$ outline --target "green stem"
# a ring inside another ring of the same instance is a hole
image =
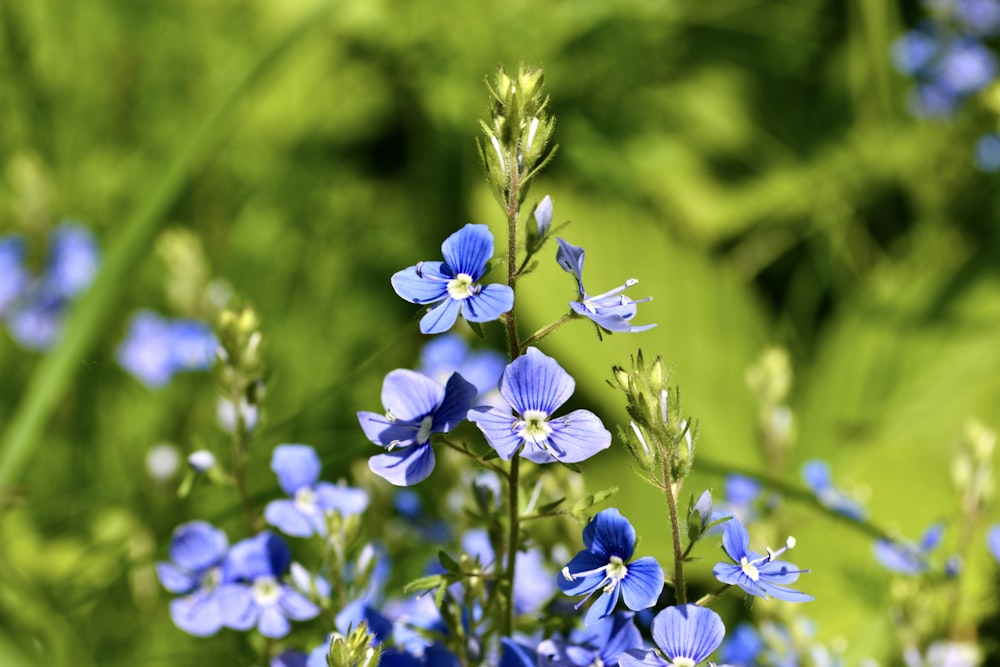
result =
[[[509,478],[508,472],[502,467],[476,454],[470,450],[463,444],[456,443],[446,438],[441,438],[440,442],[450,448],[474,460],[479,464],[489,469],[504,478]]]
[[[696,605],[701,606],[705,606],[725,593],[732,586],[729,584],[724,584],[715,591],[704,595],[695,602]]]
[[[674,556],[674,585],[677,604],[687,604],[687,595],[683,570],[684,554],[681,541],[680,523],[677,509],[676,494],[679,490],[679,484],[676,488],[670,472],[669,465],[664,459],[663,467],[664,479],[667,483],[664,490],[671,524],[672,540]]]
[[[501,623],[501,636],[510,636],[513,626],[514,611],[513,598],[513,591],[516,561],[516,557],[519,546],[520,525],[519,518],[519,484],[518,479],[520,457],[517,453],[511,460],[509,484],[509,522],[508,545],[505,579],[506,592],[505,599],[506,608]]]
[[[238,104],[261,78],[305,35],[323,23],[322,19],[334,7],[335,3],[322,3],[319,9],[312,12],[267,50],[221,99],[218,104],[171,162],[155,187],[140,196],[137,207],[121,227],[91,288],[82,296],[71,310],[61,343],[42,359],[23,393],[24,397],[13,414],[0,442],[0,489],[10,487],[20,476],[39,441],[38,437],[64,393],[74,372],[81,367],[80,360],[86,359],[99,336],[113,328],[108,319],[114,308],[120,304],[122,291],[134,283],[127,278],[145,257],[167,212],[215,147],[230,133],[235,124],[231,119]]]
[[[530,345],[537,342],[567,322],[574,318],[575,313],[570,311],[554,322],[533,333],[518,345],[519,353],[522,353]]]

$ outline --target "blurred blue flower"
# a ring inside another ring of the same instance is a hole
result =
[[[176,372],[205,370],[209,369],[214,358],[217,342],[211,328],[203,322],[182,319],[168,320],[149,310],[139,310],[131,317],[125,339],[117,348],[116,355],[119,364],[129,373],[149,388],[158,388],[166,385]]]
[[[420,331],[426,334],[441,333],[451,328],[460,314],[469,322],[485,322],[495,320],[513,308],[514,294],[510,286],[499,284],[481,285],[477,282],[485,274],[488,262],[493,255],[494,243],[492,234],[486,225],[467,224],[462,229],[448,237],[442,245],[443,262],[422,262],[394,274],[391,279],[391,284],[398,295],[409,302],[423,305],[435,303],[420,321]]]
[[[938,523],[929,527],[918,544],[903,540],[876,540],[874,547],[874,554],[877,560],[885,567],[898,573],[913,576],[927,571],[930,567],[929,558],[930,553],[938,546],[943,536],[944,524]]]
[[[300,651],[289,649],[270,659],[269,667],[308,667],[308,656]],[[323,667],[326,667],[325,654],[326,647],[324,645]]]
[[[828,464],[824,461],[816,459],[805,462],[802,468],[802,476],[804,481],[822,505],[842,515],[855,520],[862,521],[866,516],[866,511],[859,503],[849,497],[833,485],[831,472]]]
[[[980,170],[987,172],[994,172],[1000,170],[1000,133],[992,132],[979,138],[975,146],[975,161]]]
[[[361,427],[370,441],[387,449],[386,453],[371,457],[368,462],[371,470],[391,483],[400,486],[408,486],[421,482],[429,476],[434,467],[435,459],[430,440],[432,434],[449,432],[463,421],[477,393],[476,388],[457,373],[453,374],[445,386],[415,371],[400,369],[389,372],[383,383],[382,401],[387,413],[358,412]]]
[[[453,333],[432,338],[421,350],[419,372],[443,384],[455,371],[476,387],[479,399],[484,399],[492,406],[503,400],[495,396],[499,380],[506,364],[506,356],[492,349],[472,350],[463,338]]]
[[[557,577],[557,585],[567,596],[586,595],[575,607],[579,607],[596,592],[602,592],[586,614],[584,621],[588,626],[610,615],[621,597],[630,610],[642,610],[655,604],[664,586],[664,573],[654,557],[646,556],[630,562],[634,552],[636,536],[633,526],[615,508],[600,511],[583,530],[584,548],[562,570]]]
[[[231,548],[224,564],[227,582],[218,591],[219,604],[223,611],[225,626],[244,632],[256,626],[264,637],[278,638],[286,636],[291,628],[290,620],[304,621],[317,617],[320,609],[304,595],[280,580],[290,566],[290,552],[283,539],[265,530],[255,537],[242,540]]]
[[[713,567],[713,574],[721,583],[739,586],[748,594],[765,598],[772,597],[787,601],[796,602],[810,601],[814,597],[783,586],[795,582],[800,574],[807,571],[798,569],[795,565],[775,558],[794,546],[794,538],[788,538],[786,546],[776,551],[766,550],[766,555],[761,555],[749,549],[749,536],[743,524],[738,519],[734,518],[726,522],[723,537],[723,549],[734,563],[719,562]]]
[[[962,27],[973,33],[984,36],[994,36],[1000,33],[1000,0],[955,0],[955,18]]]
[[[574,276],[578,285],[581,301],[570,302],[571,309],[576,313],[590,319],[603,329],[613,332],[638,332],[650,329],[657,325],[632,326],[628,322],[636,315],[637,309],[635,304],[650,301],[651,297],[638,300],[633,300],[620,293],[638,282],[634,279],[628,279],[625,284],[597,296],[587,296],[582,279],[582,272],[585,252],[583,248],[572,245],[561,238],[556,238],[559,246],[556,260],[564,270]]]
[[[993,525],[987,533],[987,545],[990,552],[999,565],[1000,563],[1000,525]]]
[[[519,615],[536,613],[549,601],[556,591],[556,584],[547,566],[541,550],[537,548],[532,548],[525,551],[519,551],[516,556],[513,596],[515,613]],[[477,558],[486,571],[493,571],[496,559],[487,530],[476,528],[467,531],[462,535],[461,544],[463,552]]]
[[[156,571],[162,585],[169,591],[183,596],[172,600],[170,606],[171,617],[177,627],[191,635],[206,636],[216,633],[224,624],[224,615],[219,599],[219,587],[223,580],[223,563],[227,553],[228,541],[224,532],[205,522],[193,521],[177,526],[172,537],[170,547],[171,562],[157,562]]]
[[[652,651],[632,650],[627,652],[620,657],[620,667],[660,667],[669,665],[691,667],[705,662],[721,643],[725,634],[725,627],[719,615],[711,609],[691,604],[668,607],[656,615],[652,624],[652,632],[653,640],[663,653],[665,660]]]
[[[47,274],[44,281],[51,292],[60,297],[70,299],[84,291],[93,281],[98,271],[100,258],[99,251],[96,241],[88,229],[73,220],[61,224],[53,230],[50,239],[50,251]]]
[[[629,650],[642,648],[643,642],[640,632],[634,622],[634,614],[630,612],[615,612],[614,614],[582,629],[576,629],[571,632],[567,641],[556,639],[549,639],[541,642],[536,650],[540,659],[539,663],[552,667],[591,667],[595,665],[614,667],[619,664],[619,656]]]
[[[753,667],[758,664],[758,656],[763,648],[763,640],[751,624],[744,622],[737,625],[735,629],[726,637],[720,648],[720,661],[735,667]]]
[[[277,476],[280,487],[292,498],[271,501],[265,508],[265,520],[289,536],[308,537],[316,534],[325,536],[327,532],[327,513],[338,512],[343,516],[363,513],[368,503],[368,494],[363,490],[319,481],[321,464],[315,450],[308,445],[294,444],[284,444],[276,446],[272,456],[271,467]]]
[[[896,69],[903,74],[911,76],[917,75],[927,69],[937,54],[940,46],[940,39],[937,34],[937,30],[933,23],[925,22],[906,32],[895,40],[891,48],[891,58]]]
[[[556,461],[573,463],[582,461],[610,446],[611,436],[597,416],[587,410],[576,410],[562,417],[552,417],[553,413],[569,399],[575,389],[575,381],[556,361],[530,346],[525,354],[512,361],[505,370],[500,381],[500,394],[518,415],[496,408],[472,408],[467,417],[482,430],[490,446],[506,461],[519,453],[523,457],[540,464]]]
[[[979,91],[995,78],[997,71],[997,61],[990,49],[974,38],[967,37],[953,40],[947,44],[935,68],[934,77],[942,85],[961,97]]]
[[[335,618],[335,626],[342,635],[346,636],[363,622],[367,624],[368,632],[374,636],[373,643],[380,644],[392,637],[393,623],[381,613],[365,599],[360,599],[347,604]]]
[[[0,316],[4,315],[9,307],[13,304],[22,293],[30,278],[29,274],[24,265],[26,247],[22,237],[15,235],[8,235],[0,239]]]

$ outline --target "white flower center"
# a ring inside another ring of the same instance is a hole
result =
[[[546,441],[553,430],[546,421],[548,416],[546,413],[540,410],[527,410],[522,416],[521,426],[518,432],[518,436],[537,445],[541,445]]]
[[[756,566],[748,560],[746,556],[741,557],[740,565],[741,569],[752,581],[757,582],[759,579],[759,572]]]
[[[417,434],[415,438],[417,443],[420,444],[426,443],[430,439],[432,424],[432,416],[426,416],[420,423]]]
[[[202,574],[199,584],[201,588],[209,591],[214,589],[218,586],[222,579],[220,567],[213,567]]]
[[[612,590],[627,574],[627,567],[622,559],[617,556],[610,556],[609,563],[605,569],[606,575],[611,582],[605,588],[605,590]]]
[[[294,500],[296,508],[302,512],[308,514],[312,514],[316,512],[317,508],[316,504],[317,498],[315,492],[309,487],[303,487],[296,492]]]
[[[254,601],[260,606],[269,606],[277,603],[280,596],[281,590],[280,585],[274,577],[270,576],[266,576],[256,579],[253,584],[252,591]]]
[[[695,667],[696,663],[693,659],[686,657],[676,657],[672,659],[670,664],[674,667]]]
[[[472,277],[464,273],[459,273],[456,277],[449,281],[447,285],[447,291],[450,297],[456,300],[463,300],[468,298],[474,294],[473,286],[474,284]]]

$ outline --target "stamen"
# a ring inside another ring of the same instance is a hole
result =
[[[464,273],[460,273],[447,283],[447,291],[450,297],[456,300],[464,300],[478,293],[475,287],[473,279],[470,275]]]

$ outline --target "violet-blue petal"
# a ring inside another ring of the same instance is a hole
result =
[[[264,531],[254,537],[241,540],[230,549],[224,565],[227,581],[241,580],[252,581],[263,576],[280,577],[287,569],[291,561],[290,551],[286,543],[279,537],[268,531]]]
[[[494,245],[493,236],[487,225],[469,223],[448,237],[442,244],[442,254],[446,263],[456,274],[463,273],[470,276],[475,282],[484,274],[486,264],[493,255]]]
[[[724,550],[735,562],[739,562],[742,557],[746,556],[749,549],[749,535],[742,523],[734,517],[724,525],[726,526],[722,541]]]
[[[588,626],[593,624],[611,615],[614,611],[617,605],[621,595],[621,586],[615,584],[609,591],[605,590],[591,605],[584,618],[584,624]]]
[[[558,263],[563,270],[573,275],[577,280],[581,296],[585,295],[582,279],[582,274],[585,251],[582,247],[572,245],[563,239],[557,237],[558,248],[556,258]]]
[[[467,419],[475,424],[483,433],[488,443],[498,454],[504,460],[510,460],[525,441],[511,428],[516,420],[510,415],[496,408],[477,407],[470,410],[467,414]]]
[[[440,301],[448,297],[447,284],[453,277],[447,273],[443,262],[423,262],[418,265],[409,267],[398,272],[391,277],[391,284],[398,295],[405,300],[416,304],[423,305]]]
[[[553,203],[550,196],[546,195],[534,209],[533,214],[537,227],[537,231],[539,238],[544,238],[550,228],[553,215]]]
[[[246,631],[255,626],[258,620],[259,608],[254,601],[253,592],[249,585],[237,583],[231,583],[220,586],[216,594],[224,625],[235,630]]]
[[[269,667],[308,667],[308,659],[306,654],[296,650],[289,649],[284,651],[270,660]]]
[[[612,438],[600,419],[594,413],[584,410],[575,410],[569,414],[549,420],[548,424],[553,431],[548,437],[548,443],[552,451],[556,452],[556,457],[559,461],[571,463],[583,461],[610,446]]]
[[[1000,564],[1000,525],[995,525],[990,528],[987,534],[987,546],[996,561]]]
[[[583,530],[583,540],[585,547],[589,550],[605,556],[605,565],[611,556],[616,556],[626,562],[630,559],[634,551],[636,536],[635,530],[627,519],[615,508],[610,508],[600,511]]]
[[[190,593],[199,587],[200,579],[197,575],[185,569],[181,569],[172,563],[168,562],[158,562],[155,566],[156,573],[161,584],[167,591],[177,594],[185,594]]]
[[[627,651],[619,656],[619,667],[670,667],[670,664],[657,655],[656,651],[650,650],[632,649]]]
[[[363,621],[367,624],[368,632],[374,635],[376,644],[383,642],[392,637],[392,622],[364,600],[355,600],[344,607],[335,619],[335,626],[340,633],[346,636]]]
[[[278,605],[284,615],[293,620],[300,621],[309,620],[319,615],[320,611],[319,607],[307,598],[306,596],[286,585],[282,585]]]
[[[317,498],[317,505],[324,510],[338,512],[343,516],[361,514],[367,508],[369,501],[368,493],[362,489],[324,482],[320,482],[314,487]]]
[[[88,228],[68,220],[53,230],[50,241],[49,265],[46,277],[47,286],[63,297],[71,298],[85,290],[92,282],[97,273],[100,260],[100,252],[96,241]]]
[[[358,411],[359,423],[368,439],[374,444],[384,447],[408,447],[415,444],[415,438],[418,432],[418,426],[411,422],[398,423],[389,421],[386,415],[382,414],[364,411]]]
[[[434,411],[432,417],[432,433],[441,433],[451,431],[466,419],[467,414],[479,392],[475,385],[467,381],[459,373],[453,373],[449,379],[439,406]]]
[[[725,633],[725,627],[719,615],[711,609],[691,604],[667,607],[654,618],[652,626],[652,635],[655,642],[672,662],[676,662],[678,658],[687,658],[697,664],[706,660],[721,643]]]
[[[441,403],[445,393],[445,388],[433,380],[415,371],[404,369],[397,369],[387,374],[384,380],[381,395],[382,404],[397,420],[408,421],[418,421],[431,414]]]
[[[276,446],[272,454],[271,467],[277,476],[281,487],[288,495],[293,496],[300,489],[313,486],[319,478],[321,470],[321,464],[318,456],[311,446],[299,444],[283,444]]]
[[[662,591],[664,584],[664,572],[654,557],[646,556],[635,560],[627,565],[627,573],[620,585],[624,602],[628,608],[637,611],[651,607],[656,603]]]
[[[293,500],[287,499],[278,499],[268,503],[265,509],[265,519],[268,524],[277,528],[287,535],[298,537],[309,537],[317,532],[315,524],[301,511]]]
[[[455,323],[461,310],[461,302],[451,298],[446,298],[437,305],[431,308],[421,319],[419,325],[420,331],[425,334],[435,334],[442,333],[449,330]]]
[[[483,285],[479,293],[460,301],[462,316],[469,322],[487,322],[496,320],[503,314],[508,312],[513,308],[514,300],[514,292],[509,286],[497,283]]]
[[[369,458],[369,467],[373,472],[396,486],[408,486],[419,483],[429,476],[435,466],[435,458],[432,448],[429,444],[425,444],[393,450],[386,453],[373,456]]]
[[[191,521],[176,528],[171,540],[170,551],[170,558],[179,566],[193,572],[202,572],[219,563],[225,555],[228,543],[225,533],[221,530],[206,522],[200,521]]]
[[[806,602],[815,600],[814,596],[781,586],[774,584],[769,581],[763,579],[757,582],[760,589],[768,596],[781,600],[791,602]]]
[[[176,598],[170,602],[170,615],[176,626],[186,633],[196,636],[209,636],[215,634],[223,625],[223,611],[215,594],[204,591],[200,591],[192,595]]]
[[[285,636],[291,631],[291,625],[288,620],[277,606],[271,605],[260,607],[257,626],[259,631],[263,636],[271,638],[280,638]]]
[[[556,574],[556,582],[560,590],[564,593],[571,596],[582,595],[589,593],[595,590],[606,581],[606,575],[603,569],[609,562],[608,558],[590,551],[581,551],[570,560],[565,569],[572,573],[580,572],[599,571],[585,576],[575,576],[572,580],[566,578],[562,572]]]
[[[514,360],[507,366],[500,383],[500,392],[504,399],[522,415],[528,410],[537,410],[550,415],[569,399],[575,388],[575,381],[554,359],[545,355],[536,348],[530,346],[523,355]]]
[[[538,656],[535,649],[524,644],[503,636],[501,639],[502,647],[501,657],[497,667],[537,667],[538,661]]]

